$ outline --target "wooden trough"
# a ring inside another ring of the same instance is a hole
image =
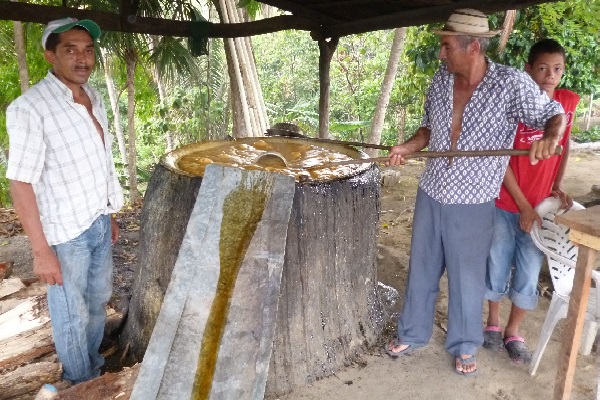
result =
[[[269,353],[266,384],[262,391],[266,397],[277,396],[331,374],[355,361],[366,348],[375,344],[383,326],[382,308],[377,292],[376,261],[375,256],[379,206],[379,170],[374,166],[364,164],[352,168],[346,176],[326,181],[309,180],[292,183],[291,211],[280,235],[284,241],[267,235],[262,240],[270,240],[283,257],[280,285],[276,301],[264,310],[265,316],[274,310],[272,349]],[[141,216],[140,261],[135,276],[132,298],[124,338],[134,358],[142,360],[158,317],[173,269],[185,247],[194,248],[184,237],[186,230],[192,229],[193,207],[204,200],[198,194],[203,181],[202,176],[191,176],[177,169],[177,159],[200,146],[215,146],[214,142],[185,146],[165,156],[155,170],[147,191]],[[248,335],[235,338],[229,354],[219,353],[219,362],[224,357],[237,358],[236,348],[253,345]],[[355,158],[363,158],[364,154],[348,146],[319,144]],[[303,139],[281,138],[245,138],[244,143],[259,139],[265,141],[286,142]],[[225,394],[217,395],[213,392],[210,398],[227,398]],[[192,365],[182,365],[182,369],[198,366],[195,359]],[[203,248],[195,248],[201,258]],[[284,194],[270,193],[276,199]],[[259,171],[245,171],[249,173],[267,174]],[[270,231],[276,232],[276,223]],[[228,325],[225,330],[237,328]]]

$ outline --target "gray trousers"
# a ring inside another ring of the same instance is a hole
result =
[[[404,306],[398,322],[398,337],[403,344],[419,346],[427,344],[433,334],[434,311],[437,296],[439,292],[439,281],[445,269],[448,277],[448,327],[445,348],[452,355],[469,354],[474,355],[483,343],[482,322],[482,311],[485,288],[486,263],[491,244],[495,211],[494,201],[473,205],[442,204],[434,200],[419,188],[417,195],[413,223],[409,272],[404,298]]]

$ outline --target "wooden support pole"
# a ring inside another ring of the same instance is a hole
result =
[[[319,138],[325,139],[329,138],[329,108],[330,86],[330,67],[332,58],[339,41],[339,37],[333,37],[329,38],[318,38],[319,52],[319,77],[320,85],[319,108]]]

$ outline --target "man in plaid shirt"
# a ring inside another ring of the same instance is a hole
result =
[[[14,206],[31,243],[34,259],[34,274],[48,284],[48,301],[56,350],[64,369],[63,379],[78,383],[98,376],[104,361],[99,352],[106,319],[105,306],[112,293],[112,244],[118,240],[119,226],[111,215],[123,206],[123,196],[112,159],[111,142],[106,112],[100,94],[86,84],[95,64],[95,42],[100,35],[100,28],[92,21],[66,18],[50,22],[43,32],[42,43],[45,58],[52,66],[47,76],[11,103],[7,110],[7,124],[10,146],[7,174]]]

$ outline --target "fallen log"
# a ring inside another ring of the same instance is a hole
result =
[[[110,400],[114,399],[125,400],[129,399],[134,384],[140,368],[140,364],[137,364],[130,368],[126,368],[118,373],[108,373],[94,379],[71,387],[65,390],[59,392],[55,400],[80,400],[84,399],[103,400]]]
[[[46,295],[40,295],[33,298],[0,315],[0,341],[31,329],[38,328],[50,320]]]
[[[62,373],[62,366],[60,363],[46,362],[40,362],[25,365],[8,372],[4,372],[0,377],[0,399],[10,399],[30,393],[32,393],[31,399],[37,391],[41,388],[43,384],[56,382],[60,380]],[[94,397],[81,397],[80,399],[88,398],[91,399]]]
[[[50,321],[48,321],[42,326],[19,334],[0,341],[0,374],[7,370],[12,369],[22,364],[45,356],[55,351],[54,344],[52,338]]]

